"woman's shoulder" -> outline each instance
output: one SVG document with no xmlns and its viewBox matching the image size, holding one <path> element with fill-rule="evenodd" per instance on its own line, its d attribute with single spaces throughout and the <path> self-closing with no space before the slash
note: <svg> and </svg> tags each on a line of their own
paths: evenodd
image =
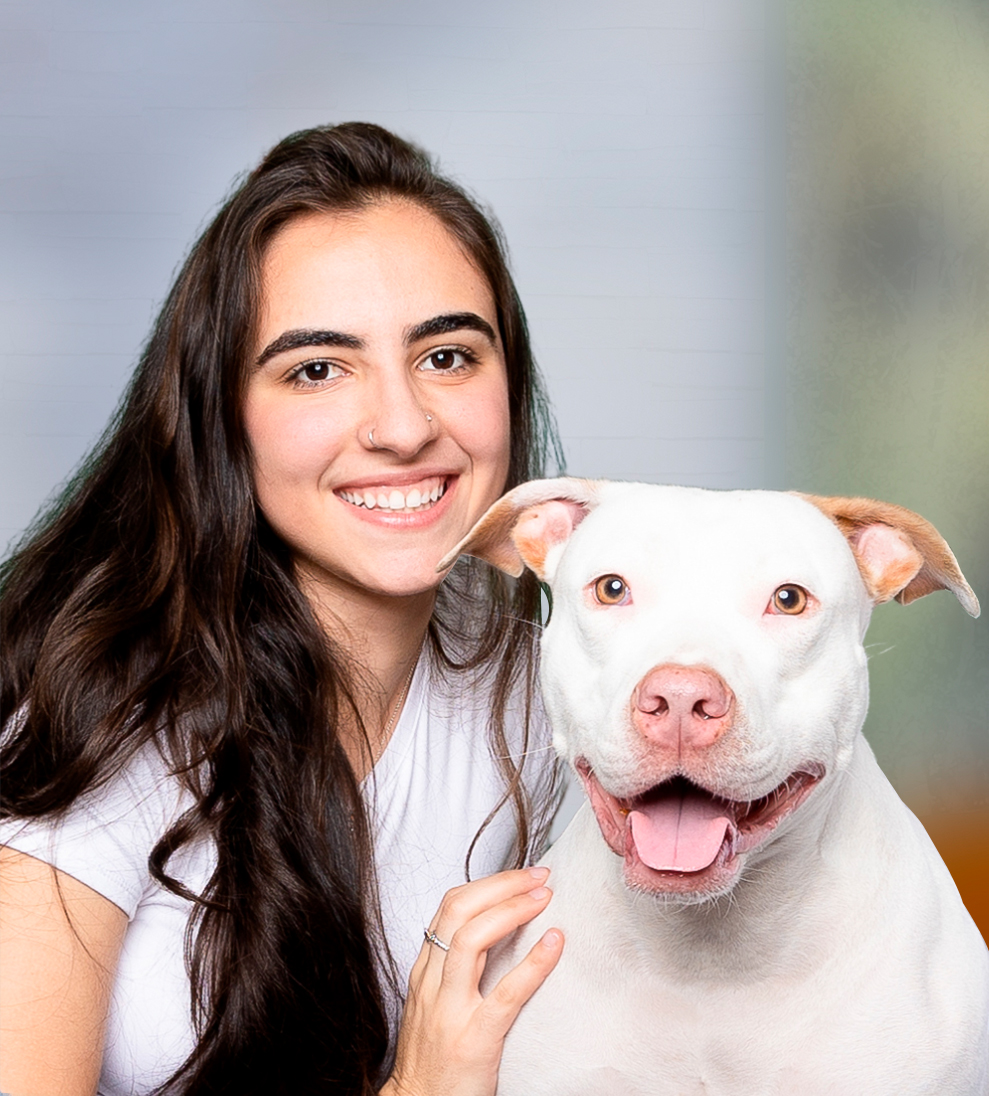
<svg viewBox="0 0 989 1096">
<path fill-rule="evenodd" d="M 426 652 L 427 664 L 424 679 L 423 701 L 428 704 L 431 713 L 465 727 L 482 728 L 489 726 L 494 712 L 500 707 L 504 714 L 505 733 L 512 738 L 521 738 L 527 725 L 532 733 L 544 736 L 548 733 L 542 698 L 533 674 L 531 685 L 527 668 L 520 665 L 508 681 L 502 681 L 499 676 L 499 664 L 493 661 L 466 667 L 451 666 L 431 652 Z"/>
<path fill-rule="evenodd" d="M 192 803 L 192 796 L 184 787 L 154 741 L 143 745 L 113 776 L 80 795 L 63 813 L 37 818 L 9 818 L 0 822 L 0 842 L 54 866 L 108 898 L 132 917 L 151 881 L 147 857 L 166 831 Z"/>
<path fill-rule="evenodd" d="M 554 797 L 560 769 L 538 687 L 522 671 L 505 685 L 498 680 L 497 663 L 468 669 L 452 669 L 433 658 L 429 663 L 417 701 L 418 712 L 412 716 L 418 725 L 407 738 L 408 751 L 421 755 L 421 763 L 436 775 L 443 769 L 445 782 L 466 785 L 486 784 L 500 799 L 508 767 L 520 771 L 523 783 L 534 802 L 544 802 Z"/>
</svg>

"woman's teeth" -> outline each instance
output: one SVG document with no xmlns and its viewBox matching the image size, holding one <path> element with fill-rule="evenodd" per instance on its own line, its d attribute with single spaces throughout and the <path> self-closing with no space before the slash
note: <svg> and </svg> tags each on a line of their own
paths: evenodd
<svg viewBox="0 0 989 1096">
<path fill-rule="evenodd" d="M 428 509 L 446 492 L 446 479 L 432 479 L 405 491 L 395 488 L 378 487 L 359 490 L 339 490 L 339 497 L 356 506 L 394 512 L 413 512 Z"/>
</svg>

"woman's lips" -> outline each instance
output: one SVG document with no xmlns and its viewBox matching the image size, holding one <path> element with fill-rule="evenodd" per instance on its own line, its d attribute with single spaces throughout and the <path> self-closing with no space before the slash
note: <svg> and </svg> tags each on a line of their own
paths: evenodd
<svg viewBox="0 0 989 1096">
<path fill-rule="evenodd" d="M 335 493 L 344 501 L 357 508 L 367 511 L 377 510 L 382 513 L 415 513 L 429 510 L 445 495 L 450 477 L 432 476 L 412 484 L 399 487 L 386 484 L 337 489 Z"/>
</svg>

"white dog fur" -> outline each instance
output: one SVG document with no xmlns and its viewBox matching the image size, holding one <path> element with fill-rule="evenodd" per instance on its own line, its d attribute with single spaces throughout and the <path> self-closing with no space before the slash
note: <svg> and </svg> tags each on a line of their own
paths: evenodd
<svg viewBox="0 0 989 1096">
<path fill-rule="evenodd" d="M 862 500 L 560 479 L 523 484 L 496 503 L 440 567 L 466 552 L 516 574 L 529 566 L 552 590 L 552 614 L 542 640 L 542 689 L 558 752 L 580 772 L 590 797 L 546 859 L 554 895 L 548 910 L 488 958 L 488 988 L 550 925 L 562 928 L 567 939 L 561 963 L 521 1013 L 506 1042 L 498 1096 L 984 1096 L 989 1092 L 989 955 L 935 847 L 881 772 L 861 732 L 869 696 L 863 639 L 874 603 L 950 589 L 972 616 L 979 606 L 947 546 L 930 524 L 899 506 Z"/>
</svg>

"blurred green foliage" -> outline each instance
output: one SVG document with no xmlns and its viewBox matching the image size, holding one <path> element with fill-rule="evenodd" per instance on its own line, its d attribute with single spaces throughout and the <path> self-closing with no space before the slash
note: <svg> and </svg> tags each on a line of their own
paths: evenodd
<svg viewBox="0 0 989 1096">
<path fill-rule="evenodd" d="M 969 581 L 989 611 L 989 4 L 936 0 L 787 0 L 789 117 L 787 447 L 787 486 L 820 493 L 877 497 L 908 506 L 931 520 L 950 543 Z M 903 796 L 921 813 L 958 808 L 962 801 L 989 803 L 989 613 L 972 621 L 948 593 L 938 593 L 905 609 L 895 604 L 877 608 L 868 637 L 873 696 L 866 732 L 882 765 Z"/>
</svg>

